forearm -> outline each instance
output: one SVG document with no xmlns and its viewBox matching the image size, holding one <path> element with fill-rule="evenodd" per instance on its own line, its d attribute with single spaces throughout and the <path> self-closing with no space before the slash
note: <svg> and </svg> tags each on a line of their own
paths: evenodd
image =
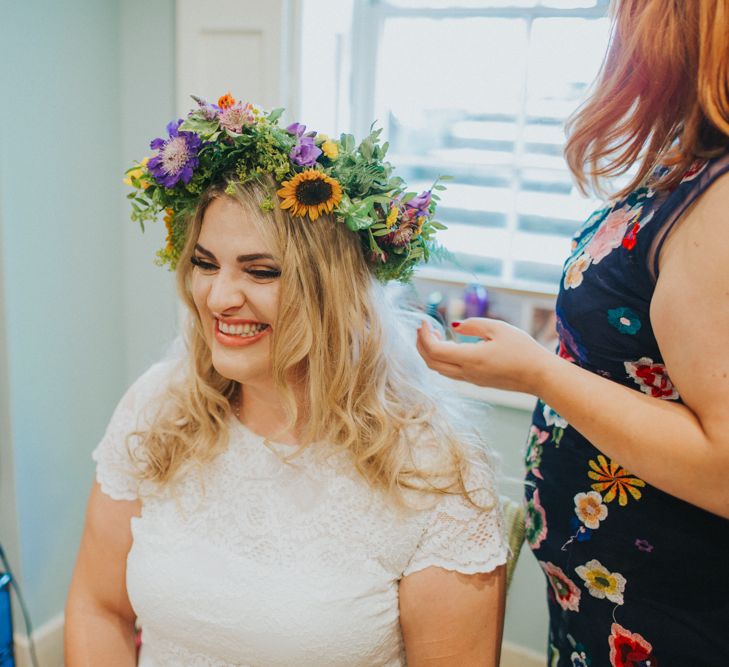
<svg viewBox="0 0 729 667">
<path fill-rule="evenodd" d="M 67 607 L 65 621 L 65 667 L 94 667 L 101 665 L 108 667 L 132 667 L 137 664 L 136 655 L 134 623 L 116 614 L 91 607 L 71 604 Z"/>
<path fill-rule="evenodd" d="M 583 369 L 555 355 L 551 355 L 535 383 L 534 392 L 607 456 L 650 484 L 664 491 L 729 519 L 729 487 L 726 483 L 725 472 L 729 463 L 729 448 L 724 439 L 707 433 L 697 417 L 689 408 L 680 403 L 653 398 Z"/>
</svg>

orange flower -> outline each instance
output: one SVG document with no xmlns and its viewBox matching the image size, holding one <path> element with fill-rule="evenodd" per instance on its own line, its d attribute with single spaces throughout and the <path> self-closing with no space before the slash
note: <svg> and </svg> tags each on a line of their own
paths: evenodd
<svg viewBox="0 0 729 667">
<path fill-rule="evenodd" d="M 236 104 L 235 100 L 229 92 L 221 96 L 218 100 L 218 106 L 222 109 L 226 109 L 230 108 Z"/>
<path fill-rule="evenodd" d="M 593 460 L 589 460 L 589 465 L 592 470 L 588 472 L 588 477 L 599 482 L 592 485 L 592 489 L 602 494 L 604 501 L 608 503 L 615 499 L 617 494 L 620 506 L 628 505 L 628 493 L 636 500 L 640 499 L 642 494 L 637 487 L 645 487 L 644 481 L 632 475 L 620 466 L 613 463 L 600 454 L 597 458 L 597 463 Z"/>
</svg>

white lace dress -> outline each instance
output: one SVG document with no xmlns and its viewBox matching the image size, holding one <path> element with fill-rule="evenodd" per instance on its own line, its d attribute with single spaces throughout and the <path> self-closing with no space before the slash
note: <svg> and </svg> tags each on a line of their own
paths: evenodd
<svg viewBox="0 0 729 667">
<path fill-rule="evenodd" d="M 143 631 L 140 666 L 258 667 L 399 666 L 405 664 L 398 609 L 398 583 L 403 576 L 433 565 L 465 573 L 487 572 L 505 562 L 507 550 L 499 511 L 481 512 L 450 495 L 426 509 L 399 511 L 366 485 L 343 454 L 325 459 L 322 447 L 310 447 L 290 464 L 281 460 L 295 448 L 287 444 L 265 444 L 263 439 L 232 418 L 230 446 L 200 473 L 185 478 L 175 496 L 137 484 L 124 436 L 147 423 L 156 398 L 173 375 L 174 367 L 167 363 L 154 365 L 128 390 L 115 411 L 104 437 L 93 454 L 102 491 L 114 499 L 142 499 L 142 517 L 132 519 L 133 544 L 127 559 L 127 589 Z"/>
</svg>

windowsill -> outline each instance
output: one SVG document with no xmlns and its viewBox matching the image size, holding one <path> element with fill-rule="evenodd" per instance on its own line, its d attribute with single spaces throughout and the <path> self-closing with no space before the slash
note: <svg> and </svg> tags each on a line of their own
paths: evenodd
<svg viewBox="0 0 729 667">
<path fill-rule="evenodd" d="M 558 294 L 559 286 L 545 283 L 521 281 L 508 282 L 497 277 L 479 274 L 471 274 L 461 271 L 438 268 L 426 265 L 419 268 L 416 273 L 414 278 L 430 281 L 463 286 L 476 282 L 490 288 L 513 294 L 534 297 L 554 297 Z"/>
<path fill-rule="evenodd" d="M 504 407 L 532 412 L 536 402 L 536 397 L 525 393 L 508 391 L 478 386 L 465 382 L 453 381 L 455 391 L 464 397 L 482 402 L 489 405 L 500 407 Z"/>
</svg>

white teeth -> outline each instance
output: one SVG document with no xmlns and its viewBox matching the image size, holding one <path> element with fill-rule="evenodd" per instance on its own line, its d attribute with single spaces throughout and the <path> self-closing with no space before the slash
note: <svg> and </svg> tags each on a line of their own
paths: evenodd
<svg viewBox="0 0 729 667">
<path fill-rule="evenodd" d="M 244 337 L 255 335 L 264 330 L 267 326 L 266 324 L 258 323 L 253 324 L 249 323 L 234 325 L 230 325 L 219 321 L 218 324 L 219 330 L 224 333 L 230 335 L 236 335 Z"/>
</svg>

